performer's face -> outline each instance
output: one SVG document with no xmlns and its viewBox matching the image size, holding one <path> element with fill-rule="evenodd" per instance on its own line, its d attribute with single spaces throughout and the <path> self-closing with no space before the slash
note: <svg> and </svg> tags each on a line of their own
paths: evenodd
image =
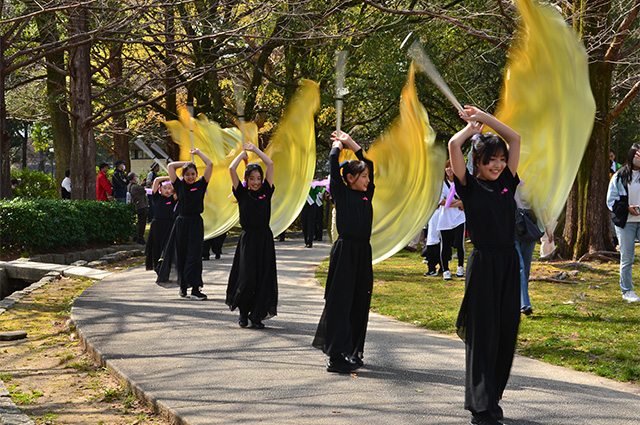
<svg viewBox="0 0 640 425">
<path fill-rule="evenodd" d="M 497 179 L 507 165 L 506 160 L 506 156 L 501 153 L 498 155 L 492 156 L 487 164 L 483 164 L 483 160 L 478 161 L 477 168 L 478 166 L 478 178 L 484 180 L 493 181 Z"/>
<path fill-rule="evenodd" d="M 262 185 L 262 178 L 260 172 L 256 170 L 253 170 L 249 175 L 247 181 L 247 186 L 249 190 L 255 191 L 259 190 Z"/>
<path fill-rule="evenodd" d="M 193 184 L 196 181 L 197 177 L 197 171 L 193 168 L 188 168 L 183 174 L 183 178 L 185 182 L 189 184 Z"/>
<path fill-rule="evenodd" d="M 163 196 L 169 196 L 173 194 L 173 188 L 172 184 L 164 184 L 166 185 L 162 185 L 160 189 L 162 197 Z"/>
<path fill-rule="evenodd" d="M 365 168 L 363 172 L 358 175 L 347 174 L 347 180 L 349 183 L 349 187 L 353 190 L 364 192 L 367 190 L 368 185 L 370 181 L 369 174 L 369 169 Z"/>
</svg>

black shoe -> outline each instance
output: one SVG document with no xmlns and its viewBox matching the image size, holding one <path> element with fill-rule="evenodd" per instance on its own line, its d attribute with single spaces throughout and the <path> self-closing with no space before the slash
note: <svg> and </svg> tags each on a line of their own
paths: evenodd
<svg viewBox="0 0 640 425">
<path fill-rule="evenodd" d="M 207 296 L 201 292 L 192 290 L 191 294 L 189 298 L 195 300 L 202 301 L 207 299 Z"/>
<path fill-rule="evenodd" d="M 345 357 L 341 356 L 336 356 L 330 358 L 327 363 L 326 368 L 327 372 L 344 373 L 350 373 L 354 370 L 352 365 Z"/>
<path fill-rule="evenodd" d="M 246 315 L 242 315 L 242 313 L 239 318 L 238 323 L 240 327 L 244 328 L 248 326 L 248 318 Z"/>
<path fill-rule="evenodd" d="M 503 410 L 497 403 L 490 411 L 493 418 L 499 421 L 504 419 L 504 415 Z"/>
<path fill-rule="evenodd" d="M 472 414 L 472 417 L 470 421 L 470 425 L 503 425 L 499 421 L 494 418 L 490 412 L 484 411 L 485 412 L 476 413 Z"/>
<path fill-rule="evenodd" d="M 221 258 L 221 254 L 217 253 L 215 255 L 215 259 L 219 259 Z"/>
<path fill-rule="evenodd" d="M 262 323 L 263 322 L 259 320 L 257 321 L 251 321 L 251 325 L 250 327 L 254 329 L 264 329 L 265 327 L 266 326 Z"/>
<path fill-rule="evenodd" d="M 183 298 L 187 297 L 187 294 L 186 289 L 182 289 L 182 287 L 179 291 L 179 295 L 182 299 Z"/>
<path fill-rule="evenodd" d="M 429 271 L 423 274 L 424 278 L 425 277 L 437 276 L 438 274 L 435 270 L 433 271 Z"/>
<path fill-rule="evenodd" d="M 527 306 L 521 308 L 521 313 L 528 316 L 532 314 L 532 308 L 533 307 Z"/>
<path fill-rule="evenodd" d="M 355 355 L 351 355 L 346 357 L 346 359 L 351 365 L 351 370 L 356 370 L 364 365 L 364 364 L 361 358 Z"/>
<path fill-rule="evenodd" d="M 211 260 L 210 259 L 210 257 L 208 256 L 202 256 L 202 260 L 205 261 Z"/>
</svg>

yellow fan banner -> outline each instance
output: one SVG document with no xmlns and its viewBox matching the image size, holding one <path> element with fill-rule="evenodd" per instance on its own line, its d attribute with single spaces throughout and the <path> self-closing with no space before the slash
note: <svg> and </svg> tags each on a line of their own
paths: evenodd
<svg viewBox="0 0 640 425">
<path fill-rule="evenodd" d="M 303 207 L 315 169 L 316 157 L 315 131 L 314 116 L 320 105 L 320 97 L 318 85 L 311 80 L 302 80 L 300 86 L 287 107 L 285 113 L 279 122 L 275 134 L 264 152 L 274 161 L 274 181 L 275 191 L 272 199 L 271 228 L 274 235 L 278 235 L 288 228 L 298 215 Z M 205 240 L 222 234 L 239 223 L 238 207 L 232 194 L 232 186 L 228 168 L 242 148 L 241 132 L 236 128 L 221 129 L 215 122 L 209 122 L 203 115 L 193 120 L 185 109 L 180 116 L 180 121 L 164 122 L 175 142 L 180 145 L 180 161 L 190 161 L 191 138 L 193 134 L 193 146 L 202 150 L 214 163 L 213 171 L 204 201 L 204 210 L 203 215 Z M 244 125 L 245 141 L 258 145 L 258 130 L 256 124 L 249 122 Z M 204 164 L 197 160 L 196 164 L 200 175 L 204 170 Z M 244 174 L 245 164 L 241 163 L 237 170 L 240 177 Z M 250 154 L 249 162 L 260 162 L 257 156 Z"/>
<path fill-rule="evenodd" d="M 401 94 L 399 115 L 394 122 L 372 145 L 365 156 L 374 162 L 374 173 L 375 193 L 372 201 L 373 215 L 371 242 L 373 264 L 382 261 L 405 247 L 415 236 L 419 234 L 437 207 L 441 193 L 446 157 L 445 149 L 435 144 L 435 133 L 430 124 L 427 112 L 418 99 L 415 84 L 415 66 L 412 64 L 409 70 L 406 83 Z M 350 151 L 342 150 L 346 154 L 340 160 L 356 158 Z"/>
<path fill-rule="evenodd" d="M 523 184 L 518 190 L 519 195 L 535 212 L 540 226 L 553 227 L 564 206 L 574 181 L 591 133 L 596 109 L 589 81 L 588 58 L 584 47 L 578 36 L 555 9 L 526 0 L 514 0 L 522 17 L 521 27 L 516 43 L 510 48 L 501 98 L 495 116 L 521 135 L 521 153 L 518 172 Z"/>
<path fill-rule="evenodd" d="M 238 206 L 231 195 L 231 181 L 229 175 L 228 167 L 242 148 L 242 137 L 239 129 L 235 128 L 222 129 L 217 123 L 209 121 L 204 115 L 200 114 L 197 119 L 191 117 L 185 108 L 181 108 L 180 113 L 180 120 L 164 122 L 174 141 L 180 146 L 179 161 L 191 161 L 190 148 L 193 135 L 193 146 L 198 148 L 210 158 L 214 164 L 211 178 L 207 187 L 207 192 L 204 199 L 204 210 L 202 214 L 204 225 L 204 239 L 210 239 L 226 232 L 239 223 Z M 245 140 L 257 144 L 257 126 L 253 123 L 245 123 Z M 205 167 L 198 157 L 195 161 L 200 176 L 203 172 Z"/>
<path fill-rule="evenodd" d="M 270 227 L 274 235 L 278 235 L 285 231 L 301 212 L 309 192 L 309 185 L 313 178 L 316 164 L 316 141 L 314 116 L 320 105 L 320 96 L 318 84 L 310 80 L 302 79 L 300 85 L 277 125 L 276 130 L 270 142 L 264 151 L 274 163 L 274 182 L 275 190 L 272 198 Z M 259 162 L 264 171 L 264 165 L 255 154 L 250 153 L 249 162 Z M 245 165 L 241 163 L 237 170 L 241 177 L 244 173 Z"/>
</svg>

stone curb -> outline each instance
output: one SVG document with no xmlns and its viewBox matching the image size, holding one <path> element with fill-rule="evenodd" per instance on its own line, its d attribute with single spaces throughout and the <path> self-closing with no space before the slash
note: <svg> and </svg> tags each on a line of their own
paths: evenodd
<svg viewBox="0 0 640 425">
<path fill-rule="evenodd" d="M 3 381 L 0 380 L 0 425 L 35 425 L 35 423 L 16 406 L 11 399 L 8 391 Z"/>
<path fill-rule="evenodd" d="M 105 359 L 101 351 L 90 344 L 81 332 L 79 327 L 74 323 L 80 344 L 101 367 L 106 368 L 124 385 L 134 394 L 137 399 L 141 401 L 147 406 L 156 414 L 160 415 L 167 420 L 173 425 L 192 425 L 180 417 L 175 411 L 163 402 L 156 399 L 156 398 L 145 393 L 135 381 L 128 377 L 109 361 Z M 0 425 L 2 425 L 1 418 L 0 419 Z"/>
</svg>

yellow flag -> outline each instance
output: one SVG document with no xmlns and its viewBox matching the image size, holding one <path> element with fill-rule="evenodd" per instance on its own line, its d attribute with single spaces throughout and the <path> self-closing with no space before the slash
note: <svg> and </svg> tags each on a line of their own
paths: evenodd
<svg viewBox="0 0 640 425">
<path fill-rule="evenodd" d="M 444 148 L 435 144 L 435 133 L 429 122 L 428 114 L 418 99 L 415 84 L 415 69 L 413 63 L 409 70 L 406 83 L 402 91 L 398 118 L 373 144 L 365 156 L 374 162 L 374 173 L 375 193 L 372 201 L 373 217 L 371 241 L 373 262 L 374 264 L 387 258 L 405 247 L 421 230 L 435 210 L 439 201 L 442 186 L 446 156 Z M 342 150 L 351 154 L 351 159 L 356 158 L 350 151 Z"/>
<path fill-rule="evenodd" d="M 300 86 L 287 107 L 283 116 L 278 123 L 275 133 L 265 150 L 265 154 L 274 162 L 274 183 L 275 189 L 272 200 L 272 206 L 270 226 L 274 235 L 278 235 L 286 230 L 299 214 L 303 208 L 315 170 L 316 160 L 316 141 L 314 117 L 320 105 L 320 96 L 318 84 L 310 80 L 302 80 Z M 260 162 L 257 156 L 251 152 L 249 162 Z M 244 163 L 237 168 L 240 175 L 244 172 Z"/>
<path fill-rule="evenodd" d="M 510 50 L 501 99 L 495 115 L 521 135 L 521 154 L 518 172 L 524 184 L 518 190 L 519 196 L 529 204 L 536 213 L 540 225 L 553 226 L 563 208 L 575 178 L 589 139 L 595 115 L 595 103 L 590 86 L 586 52 L 578 36 L 564 21 L 559 13 L 551 7 L 535 4 L 530 0 L 515 0 L 522 18 L 518 40 Z"/>
<path fill-rule="evenodd" d="M 271 228 L 275 235 L 282 233 L 295 219 L 303 207 L 315 169 L 315 138 L 314 115 L 320 104 L 319 87 L 314 81 L 303 80 L 300 87 L 292 99 L 279 123 L 275 134 L 264 152 L 274 161 L 274 185 L 276 189 L 272 201 Z M 237 224 L 239 220 L 238 207 L 232 194 L 232 185 L 228 167 L 242 148 L 241 131 L 236 128 L 221 129 L 218 124 L 209 121 L 202 115 L 193 120 L 185 109 L 180 113 L 180 121 L 164 122 L 175 142 L 180 145 L 180 161 L 190 161 L 191 137 L 193 133 L 193 145 L 205 153 L 214 163 L 213 171 L 204 200 L 203 218 L 205 240 L 222 234 Z M 258 130 L 256 124 L 249 122 L 244 125 L 245 141 L 258 145 Z M 204 171 L 204 164 L 196 158 L 199 174 Z M 237 170 L 240 177 L 244 174 L 245 164 L 241 163 Z M 260 162 L 257 156 L 250 154 L 249 162 Z"/>
<path fill-rule="evenodd" d="M 173 139 L 180 147 L 179 161 L 192 161 L 189 152 L 191 148 L 191 134 L 193 134 L 193 146 L 198 148 L 210 158 L 214 164 L 212 175 L 207 187 L 207 191 L 204 200 L 204 210 L 202 214 L 205 239 L 209 239 L 220 235 L 237 225 L 239 220 L 237 203 L 232 202 L 236 199 L 231 196 L 231 182 L 228 167 L 242 148 L 242 140 L 240 131 L 236 128 L 230 128 L 222 129 L 217 123 L 208 121 L 204 115 L 199 115 L 197 119 L 191 118 L 186 109 L 180 109 L 180 121 L 170 121 L 165 123 Z M 257 143 L 257 126 L 253 123 L 245 123 L 245 137 L 248 142 Z M 195 161 L 200 176 L 204 171 L 204 165 L 196 156 Z"/>
</svg>

